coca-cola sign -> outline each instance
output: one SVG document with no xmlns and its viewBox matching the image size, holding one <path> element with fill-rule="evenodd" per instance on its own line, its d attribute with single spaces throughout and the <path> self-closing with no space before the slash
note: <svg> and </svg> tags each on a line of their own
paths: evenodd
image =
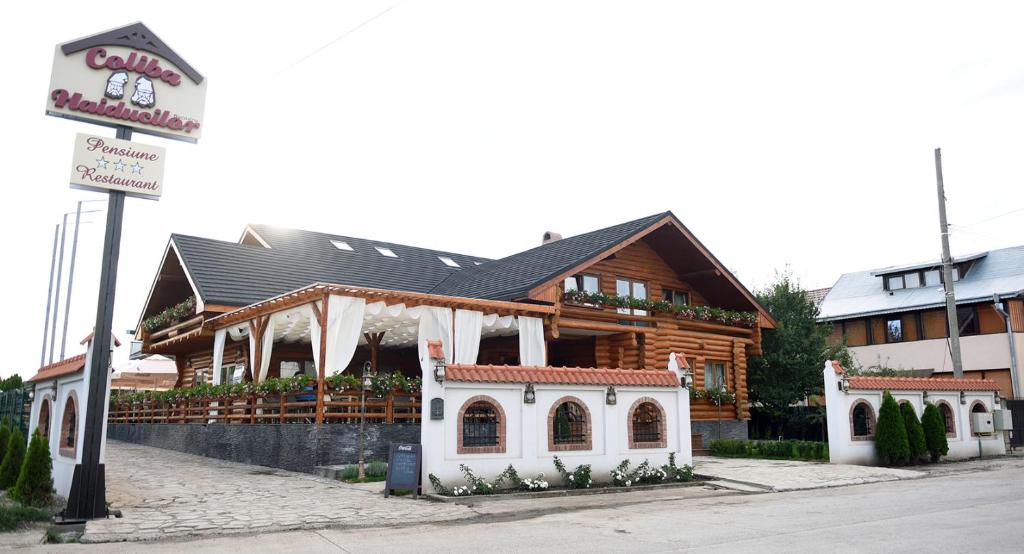
<svg viewBox="0 0 1024 554">
<path fill-rule="evenodd" d="M 76 138 L 71 167 L 70 185 L 75 188 L 105 192 L 112 190 L 122 191 L 130 196 L 158 200 L 162 193 L 162 184 L 165 154 L 165 148 L 107 137 L 102 137 L 78 133 Z"/>
<path fill-rule="evenodd" d="M 195 142 L 201 137 L 206 86 L 206 80 L 140 22 L 129 26 L 58 45 L 55 52 L 47 103 L 47 114 L 111 126 L 128 126 L 137 132 Z"/>
</svg>

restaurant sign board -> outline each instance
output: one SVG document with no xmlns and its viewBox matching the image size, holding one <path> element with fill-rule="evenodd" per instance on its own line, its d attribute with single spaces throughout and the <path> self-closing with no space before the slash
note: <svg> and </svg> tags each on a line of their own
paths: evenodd
<svg viewBox="0 0 1024 554">
<path fill-rule="evenodd" d="M 70 187 L 103 192 L 114 190 L 125 192 L 129 196 L 157 200 L 161 197 L 165 154 L 164 148 L 107 137 L 102 137 L 79 133 L 76 137 L 71 166 Z"/>
<path fill-rule="evenodd" d="M 206 88 L 206 80 L 140 22 L 56 46 L 48 92 L 46 114 L 108 126 L 127 126 L 138 132 L 196 143 L 201 136 Z"/>
</svg>

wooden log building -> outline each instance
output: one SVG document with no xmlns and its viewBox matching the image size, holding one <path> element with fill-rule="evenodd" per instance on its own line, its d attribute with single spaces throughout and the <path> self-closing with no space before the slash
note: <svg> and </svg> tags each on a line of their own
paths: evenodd
<svg viewBox="0 0 1024 554">
<path fill-rule="evenodd" d="M 265 333 L 266 314 L 323 300 L 312 312 L 319 321 L 328 295 L 341 293 L 390 307 L 424 305 L 480 310 L 500 319 L 485 324 L 475 363 L 481 365 L 520 365 L 520 351 L 515 324 L 500 325 L 504 316 L 528 316 L 542 319 L 547 367 L 612 368 L 667 370 L 670 353 L 682 353 L 693 373 L 695 392 L 721 388 L 734 393 L 735 401 L 718 405 L 697 393 L 690 406 L 695 450 L 715 436 L 745 438 L 749 411 L 747 359 L 760 353 L 762 329 L 774 327 L 774 321 L 754 297 L 670 211 L 567 238 L 548 232 L 539 246 L 497 260 L 364 239 L 249 224 L 236 243 L 176 234 L 171 236 L 136 328 L 143 352 L 174 357 L 178 371 L 177 387 L 259 380 L 266 361 L 242 332 Z M 365 361 L 371 361 L 374 371 L 421 375 L 416 340 L 399 318 L 372 319 L 368 311 L 360 342 L 346 368 L 326 368 L 325 356 L 302 325 L 277 326 L 263 379 L 306 373 L 319 381 L 316 422 L 337 420 L 323 414 L 323 377 L 339 371 L 358 374 Z M 224 340 L 222 360 L 214 360 L 216 330 L 230 327 L 232 331 Z"/>
</svg>

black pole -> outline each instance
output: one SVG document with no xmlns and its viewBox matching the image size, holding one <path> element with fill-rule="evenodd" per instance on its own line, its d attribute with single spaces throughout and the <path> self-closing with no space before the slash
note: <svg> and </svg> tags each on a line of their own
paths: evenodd
<svg viewBox="0 0 1024 554">
<path fill-rule="evenodd" d="M 53 246 L 51 261 L 51 267 L 48 290 L 48 294 L 46 308 L 46 315 L 44 321 L 44 332 L 41 352 L 40 367 L 46 366 L 46 351 L 52 295 L 53 284 L 57 250 L 59 225 L 55 225 L 54 233 Z"/>
<path fill-rule="evenodd" d="M 111 351 L 112 323 L 118 262 L 121 239 L 125 193 L 118 191 L 109 191 L 107 217 L 95 328 L 91 345 L 92 353 L 88 373 L 89 378 L 87 402 L 85 412 L 81 463 L 76 465 L 64 519 L 92 519 L 106 516 L 105 485 L 105 468 L 100 462 L 100 453 L 104 438 L 103 436 L 106 390 Z M 118 126 L 116 138 L 130 141 L 132 132 L 130 128 Z"/>
<path fill-rule="evenodd" d="M 60 353 L 60 359 L 64 361 L 65 355 L 68 321 L 72 296 L 72 289 L 79 231 L 80 219 L 83 201 L 78 201 L 76 211 L 75 224 L 69 268 L 68 287 L 65 306 L 62 337 Z"/>
</svg>

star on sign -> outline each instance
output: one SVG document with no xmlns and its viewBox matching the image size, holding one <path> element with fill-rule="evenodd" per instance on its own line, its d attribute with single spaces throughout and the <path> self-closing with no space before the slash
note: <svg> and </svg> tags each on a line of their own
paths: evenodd
<svg viewBox="0 0 1024 554">
<path fill-rule="evenodd" d="M 97 168 L 106 169 L 107 166 L 109 162 L 104 158 L 106 157 L 100 157 L 102 158 L 96 160 L 97 164 Z"/>
<path fill-rule="evenodd" d="M 136 173 L 141 174 L 142 166 L 136 162 L 135 164 L 131 166 L 132 172 L 132 173 Z"/>
<path fill-rule="evenodd" d="M 118 171 L 123 171 L 126 166 L 120 159 L 114 164 L 114 169 Z"/>
</svg>

